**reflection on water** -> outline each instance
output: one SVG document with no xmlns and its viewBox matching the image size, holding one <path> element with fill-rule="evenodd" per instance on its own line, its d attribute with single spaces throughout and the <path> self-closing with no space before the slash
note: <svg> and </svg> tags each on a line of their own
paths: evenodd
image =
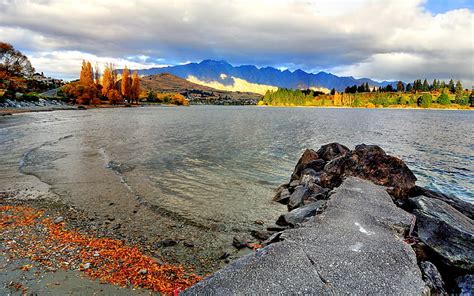
<svg viewBox="0 0 474 296">
<path fill-rule="evenodd" d="M 85 159 L 91 163 L 100 158 L 98 170 L 107 167 L 115 170 L 134 193 L 156 206 L 184 218 L 206 224 L 210 223 L 221 229 L 235 229 L 257 219 L 274 218 L 282 209 L 271 203 L 272 189 L 287 179 L 304 148 L 317 148 L 323 144 L 337 141 L 351 148 L 360 143 L 378 144 L 388 152 L 404 159 L 419 179 L 419 184 L 474 202 L 473 192 L 474 186 L 474 144 L 472 138 L 474 127 L 474 113 L 467 111 L 382 110 L 348 109 L 276 108 L 201 106 L 193 106 L 188 108 L 138 108 L 80 111 L 61 111 L 49 113 L 32 113 L 0 118 L 0 144 L 1 154 L 0 185 L 5 188 L 6 176 L 17 170 L 20 159 L 35 164 L 28 167 L 28 172 L 37 175 L 48 173 L 50 182 L 60 182 L 65 170 L 80 172 L 68 166 L 40 164 L 59 158 L 68 159 L 82 153 L 81 161 L 64 162 L 78 167 Z M 52 144 L 47 154 L 36 148 Z M 72 183 L 63 186 L 78 186 Z"/>
</svg>

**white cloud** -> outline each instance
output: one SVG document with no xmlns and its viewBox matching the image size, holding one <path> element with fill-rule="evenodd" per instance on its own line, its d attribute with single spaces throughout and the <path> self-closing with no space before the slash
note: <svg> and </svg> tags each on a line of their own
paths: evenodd
<svg viewBox="0 0 474 296">
<path fill-rule="evenodd" d="M 474 80 L 473 12 L 467 9 L 460 9 L 434 15 L 425 9 L 423 0 L 338 0 L 328 1 L 322 0 L 306 1 L 290 0 L 272 1 L 268 0 L 236 1 L 231 0 L 213 1 L 209 0 L 155 1 L 70 1 L 48 0 L 35 1 L 20 0 L 0 2 L 0 33 L 3 39 L 26 51 L 31 57 L 44 63 L 34 65 L 39 69 L 44 66 L 59 73 L 66 71 L 53 61 L 47 62 L 37 57 L 53 51 L 58 56 L 68 56 L 68 52 L 77 51 L 99 57 L 109 57 L 120 60 L 128 57 L 139 64 L 155 64 L 157 58 L 163 59 L 163 63 L 178 64 L 188 60 L 197 61 L 207 58 L 225 60 L 235 64 L 250 64 L 321 70 L 329 70 L 351 75 L 388 79 L 410 80 L 414 77 L 451 77 L 468 81 Z"/>
<path fill-rule="evenodd" d="M 93 54 L 76 51 L 54 51 L 52 52 L 38 52 L 30 55 L 30 59 L 37 71 L 41 71 L 56 77 L 60 76 L 68 80 L 72 80 L 78 78 L 78 74 L 80 71 L 83 59 L 84 60 L 90 61 L 95 68 L 96 62 L 101 70 L 103 69 L 106 63 L 113 63 L 118 68 L 123 68 L 126 66 L 131 69 L 140 69 L 152 67 L 163 67 L 168 65 L 158 64 L 142 63 L 121 58 L 107 57 L 99 57 Z"/>
</svg>

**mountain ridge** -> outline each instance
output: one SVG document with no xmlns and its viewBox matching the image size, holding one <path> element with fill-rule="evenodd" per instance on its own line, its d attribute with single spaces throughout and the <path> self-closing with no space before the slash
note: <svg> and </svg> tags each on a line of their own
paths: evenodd
<svg viewBox="0 0 474 296">
<path fill-rule="evenodd" d="M 230 85 L 234 83 L 233 77 L 242 79 L 250 83 L 275 86 L 282 88 L 303 89 L 317 87 L 330 89 L 334 88 L 339 91 L 343 91 L 347 86 L 359 85 L 363 83 L 367 83 L 371 86 L 382 87 L 389 84 L 396 85 L 396 81 L 384 81 L 380 82 L 367 78 L 355 78 L 352 76 L 338 76 L 334 74 L 323 71 L 316 73 L 312 73 L 297 69 L 293 71 L 287 70 L 281 70 L 268 66 L 258 68 L 254 65 L 244 65 L 234 66 L 227 62 L 222 60 L 217 61 L 215 60 L 207 59 L 197 63 L 194 62 L 182 65 L 170 66 L 159 68 L 141 69 L 137 71 L 141 75 L 149 75 L 165 73 L 169 73 L 184 79 L 187 79 L 191 76 L 195 77 L 202 81 L 209 82 L 217 82 L 226 85 Z"/>
</svg>

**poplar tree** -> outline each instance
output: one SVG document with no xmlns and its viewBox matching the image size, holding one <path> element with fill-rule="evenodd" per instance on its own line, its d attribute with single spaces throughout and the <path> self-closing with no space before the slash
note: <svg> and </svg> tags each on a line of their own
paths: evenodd
<svg viewBox="0 0 474 296">
<path fill-rule="evenodd" d="M 135 101 L 138 105 L 138 101 L 140 92 L 140 83 L 138 73 L 136 70 L 133 73 L 132 77 L 131 92 L 131 96 L 132 102 Z"/>
<path fill-rule="evenodd" d="M 128 100 L 130 99 L 131 95 L 131 87 L 130 74 L 128 68 L 125 66 L 122 73 L 121 84 L 121 93 L 124 98 Z"/>
</svg>

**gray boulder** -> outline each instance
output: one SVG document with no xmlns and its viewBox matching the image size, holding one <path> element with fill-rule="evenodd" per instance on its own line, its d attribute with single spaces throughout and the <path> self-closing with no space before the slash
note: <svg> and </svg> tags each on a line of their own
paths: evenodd
<svg viewBox="0 0 474 296">
<path fill-rule="evenodd" d="M 468 270 L 474 269 L 474 225 L 473 221 L 448 204 L 440 200 L 428 198 L 424 196 L 420 196 L 410 199 L 410 204 L 413 208 L 413 213 L 417 216 L 418 236 L 422 242 L 443 258 L 448 265 Z"/>
<path fill-rule="evenodd" d="M 294 191 L 291 195 L 288 202 L 288 210 L 290 211 L 303 205 L 305 197 L 309 196 L 311 193 L 308 188 L 308 187 L 299 185 L 301 186 L 296 187 Z"/>
<path fill-rule="evenodd" d="M 289 225 L 294 226 L 301 223 L 305 222 L 309 218 L 317 214 L 317 212 L 320 212 L 326 203 L 323 199 L 315 202 L 311 203 L 299 208 L 297 208 L 285 214 L 280 216 L 276 223 L 278 225 L 282 226 Z"/>
<path fill-rule="evenodd" d="M 424 261 L 420 263 L 420 268 L 422 272 L 424 282 L 426 283 L 427 289 L 427 295 L 447 295 L 447 292 L 445 290 L 445 284 L 438 270 L 434 264 L 428 261 Z"/>
</svg>

